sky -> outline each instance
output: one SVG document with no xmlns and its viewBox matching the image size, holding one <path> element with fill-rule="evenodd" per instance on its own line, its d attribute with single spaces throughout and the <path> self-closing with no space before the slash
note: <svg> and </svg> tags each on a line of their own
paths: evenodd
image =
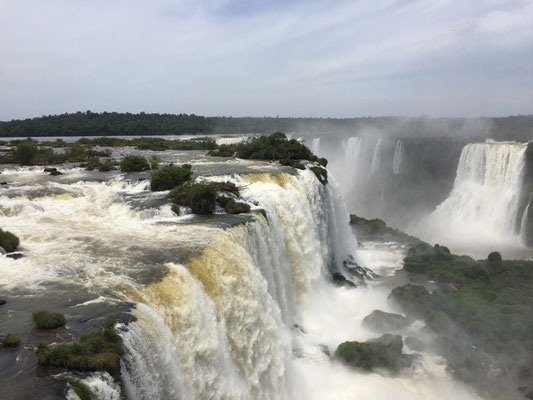
<svg viewBox="0 0 533 400">
<path fill-rule="evenodd" d="M 350 117 L 392 115 L 417 116 L 501 116 L 533 113 L 533 0 L 200 0 L 0 0 L 0 121 L 87 110 L 94 111 L 190 113 L 211 116 Z"/>
</svg>

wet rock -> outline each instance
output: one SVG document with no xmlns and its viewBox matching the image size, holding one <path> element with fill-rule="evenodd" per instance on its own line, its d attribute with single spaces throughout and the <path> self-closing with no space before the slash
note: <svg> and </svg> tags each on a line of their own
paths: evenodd
<svg viewBox="0 0 533 400">
<path fill-rule="evenodd" d="M 58 171 L 57 168 L 51 167 L 47 167 L 46 169 L 45 167 L 43 171 L 49 173 L 56 172 Z"/>
<path fill-rule="evenodd" d="M 61 175 L 63 174 L 61 172 L 56 170 L 57 171 L 50 172 L 51 177 L 52 176 L 56 176 Z"/>
<path fill-rule="evenodd" d="M 384 312 L 380 310 L 374 310 L 362 320 L 363 326 L 372 330 L 380 332 L 385 332 L 396 331 L 404 328 L 410 325 L 413 322 L 408 318 L 398 314 Z"/>
<path fill-rule="evenodd" d="M 0 185 L 8 185 L 8 183 L 4 181 L 5 182 L 0 182 Z"/>
<path fill-rule="evenodd" d="M 24 257 L 24 254 L 21 252 L 14 252 L 6 254 L 6 257 L 16 260 Z"/>
<path fill-rule="evenodd" d="M 421 340 L 417 338 L 412 336 L 407 336 L 404 341 L 406 346 L 407 346 L 411 349 L 417 351 L 423 351 L 427 348 L 426 347 L 425 343 Z"/>
<path fill-rule="evenodd" d="M 355 283 L 347 279 L 345 276 L 338 272 L 333 272 L 332 275 L 332 281 L 335 285 L 339 286 L 343 286 L 356 287 Z"/>
<path fill-rule="evenodd" d="M 0 299 L 0 306 L 6 304 L 6 300 L 2 299 Z"/>
<path fill-rule="evenodd" d="M 324 344 L 319 344 L 319 347 L 324 354 L 329 358 L 331 358 L 331 354 L 328 346 Z"/>
<path fill-rule="evenodd" d="M 304 326 L 302 326 L 298 324 L 294 324 L 292 329 L 298 332 L 298 333 L 305 334 L 307 333 L 303 327 Z"/>
<path fill-rule="evenodd" d="M 397 372 L 401 369 L 411 366 L 415 357 L 408 355 L 402 353 L 403 345 L 402 337 L 399 335 L 386 334 L 377 338 L 362 342 L 353 341 L 341 343 L 335 352 L 335 356 L 351 366 L 369 371 L 377 369 L 384 369 L 393 372 Z"/>
</svg>

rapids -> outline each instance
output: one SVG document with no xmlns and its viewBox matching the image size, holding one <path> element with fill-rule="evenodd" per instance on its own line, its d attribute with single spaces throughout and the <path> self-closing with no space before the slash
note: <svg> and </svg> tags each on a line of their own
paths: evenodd
<svg viewBox="0 0 533 400">
<path fill-rule="evenodd" d="M 376 335 L 360 326 L 361 319 L 374 309 L 395 310 L 387 301 L 388 289 L 396 283 L 393 272 L 399 269 L 406 249 L 399 245 L 366 243 L 360 250 L 348 224 L 348 215 L 333 176 L 327 185 L 320 184 L 312 172 L 275 169 L 265 164 L 243 166 L 234 160 L 224 173 L 215 174 L 209 160 L 203 159 L 193 166 L 209 172 L 196 179 L 231 180 L 241 187 L 242 198 L 253 206 L 250 215 L 230 217 L 219 213 L 209 217 L 173 215 L 163 193 L 149 192 L 146 181 L 111 172 L 98 181 L 81 169 L 66 169 L 60 178 L 50 178 L 37 169 L 17 168 L 3 172 L 11 184 L 0 195 L 0 226 L 18 234 L 25 257 L 16 261 L 0 255 L 0 291 L 8 300 L 8 308 L 0 310 L 2 318 L 9 318 L 7 329 L 32 329 L 27 322 L 33 309 L 53 306 L 66 312 L 70 327 L 91 307 L 117 308 L 119 304 L 130 304 L 133 321 L 117 324 L 127 350 L 122 362 L 122 386 L 127 399 L 347 399 L 367 398 L 386 399 L 476 399 L 469 389 L 451 379 L 442 360 L 427 352 L 419 366 L 396 377 L 356 372 L 330 359 L 325 353 L 332 354 L 339 343 L 346 340 L 364 340 Z M 343 261 L 350 259 L 373 270 L 385 277 L 358 288 L 335 287 L 328 279 L 332 273 L 348 274 Z M 103 399 L 116 400 L 118 386 L 105 374 L 94 373 L 82 378 Z M 17 399 L 15 375 L 0 375 L 0 384 Z"/>
</svg>

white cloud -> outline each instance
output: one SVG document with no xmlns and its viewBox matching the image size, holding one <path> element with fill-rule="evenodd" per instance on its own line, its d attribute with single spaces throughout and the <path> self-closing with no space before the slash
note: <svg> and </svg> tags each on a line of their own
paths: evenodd
<svg viewBox="0 0 533 400">
<path fill-rule="evenodd" d="M 525 113 L 532 112 L 533 98 L 533 2 L 522 0 L 488 0 L 472 2 L 457 0 L 340 1 L 330 0 L 283 2 L 219 0 L 144 1 L 4 0 L 0 4 L 0 119 L 89 109 L 94 110 L 185 112 L 208 115 L 301 115 L 344 116 L 394 114 L 464 115 Z"/>
</svg>

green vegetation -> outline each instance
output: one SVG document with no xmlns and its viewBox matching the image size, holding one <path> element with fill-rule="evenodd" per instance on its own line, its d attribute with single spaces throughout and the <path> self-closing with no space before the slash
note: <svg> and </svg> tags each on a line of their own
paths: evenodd
<svg viewBox="0 0 533 400">
<path fill-rule="evenodd" d="M 149 160 L 150 166 L 151 169 L 154 170 L 158 169 L 161 161 L 161 158 L 157 155 L 152 155 Z"/>
<path fill-rule="evenodd" d="M 422 242 L 417 238 L 409 235 L 396 229 L 387 226 L 383 220 L 379 219 L 366 219 L 353 214 L 350 214 L 350 224 L 355 228 L 358 240 L 369 241 L 382 241 L 386 242 L 393 241 L 409 244 L 416 244 Z"/>
<path fill-rule="evenodd" d="M 285 160 L 280 160 L 280 164 L 285 166 L 289 166 L 298 169 L 303 170 L 305 169 L 305 165 L 299 161 L 287 159 L 283 159 Z"/>
<path fill-rule="evenodd" d="M 16 251 L 17 247 L 19 246 L 20 242 L 18 237 L 12 233 L 8 231 L 4 231 L 0 228 L 0 247 L 1 247 L 8 253 Z"/>
<path fill-rule="evenodd" d="M 90 171 L 97 169 L 101 172 L 107 172 L 113 170 L 115 167 L 115 163 L 109 159 L 108 159 L 103 162 L 100 158 L 96 157 L 92 157 L 87 160 L 87 162 L 85 165 L 86 169 Z"/>
<path fill-rule="evenodd" d="M 461 118 L 441 118 L 371 117 L 334 119 L 330 118 L 289 118 L 267 117 L 207 117 L 183 114 L 151 114 L 142 112 L 137 114 L 109 112 L 97 113 L 88 111 L 68 114 L 50 115 L 29 119 L 0 122 L 0 137 L 76 136 L 114 136 L 171 135 L 207 133 L 229 134 L 242 133 L 264 133 L 278 131 L 297 131 L 304 132 L 313 129 L 320 132 L 343 131 L 356 131 L 362 127 L 372 126 L 385 131 L 390 131 L 402 136 L 421 137 L 436 136 L 447 137 L 452 132 L 461 132 L 464 124 L 472 120 Z M 495 126 L 489 135 L 497 140 L 521 140 L 526 141 L 533 137 L 533 115 L 520 115 L 503 118 L 482 118 L 480 126 Z M 485 130 L 479 136 L 487 134 Z"/>
<path fill-rule="evenodd" d="M 180 167 L 171 165 L 152 172 L 151 181 L 151 191 L 159 191 L 170 190 L 178 186 L 182 185 L 186 182 L 190 180 L 192 176 L 192 168 L 189 164 L 184 164 Z"/>
<path fill-rule="evenodd" d="M 369 340 L 366 342 L 351 341 L 340 344 L 335 352 L 335 356 L 351 366 L 369 371 L 376 369 L 386 369 L 392 372 L 396 372 L 405 367 L 409 367 L 413 361 L 412 356 L 406 355 L 402 353 L 403 345 L 402 337 L 398 335 L 385 334 L 378 338 Z"/>
<path fill-rule="evenodd" d="M 216 201 L 223 207 L 228 214 L 236 214 L 245 213 L 250 211 L 250 206 L 245 203 L 236 201 L 234 198 L 224 195 L 219 195 L 220 192 L 230 193 L 238 197 L 239 191 L 235 184 L 228 182 L 202 182 L 198 183 L 187 183 L 176 187 L 168 193 L 168 197 L 173 198 L 173 211 L 179 214 L 179 206 L 191 207 L 193 213 L 201 215 L 207 215 L 211 214 L 216 210 Z"/>
<path fill-rule="evenodd" d="M 38 148 L 33 142 L 29 140 L 25 140 L 17 144 L 13 151 L 13 157 L 14 161 L 22 165 L 31 165 L 34 160 L 39 152 Z"/>
<path fill-rule="evenodd" d="M 267 136 L 262 136 L 249 142 L 236 144 L 236 153 L 239 158 L 248 159 L 277 160 L 287 159 L 298 160 L 304 159 L 313 161 L 317 159 L 307 147 L 295 140 L 288 140 L 284 133 L 277 132 Z"/>
<path fill-rule="evenodd" d="M 96 396 L 95 395 L 87 384 L 85 384 L 82 380 L 74 378 L 70 378 L 68 382 L 69 385 L 76 394 L 80 399 L 81 400 L 97 400 Z"/>
<path fill-rule="evenodd" d="M 407 257 L 404 260 L 404 270 L 419 275 L 423 275 L 424 278 L 441 282 L 463 284 L 469 281 L 481 279 L 488 279 L 488 275 L 484 267 L 470 257 L 466 256 L 459 256 L 451 254 L 448 248 L 437 244 L 433 247 L 426 243 L 420 242 L 409 250 Z"/>
<path fill-rule="evenodd" d="M 64 343 L 53 345 L 48 345 L 41 342 L 36 351 L 37 361 L 41 365 L 85 371 L 106 371 L 116 377 L 120 372 L 120 358 L 123 354 L 124 350 L 121 337 L 117 333 L 114 328 L 115 322 L 115 318 L 108 318 L 102 326 L 82 336 L 77 340 L 69 343 Z"/>
<path fill-rule="evenodd" d="M 229 145 L 222 145 L 216 150 L 211 151 L 207 154 L 215 156 L 229 157 L 235 155 L 240 158 L 247 159 L 270 160 L 279 160 L 282 165 L 288 165 L 295 168 L 304 169 L 304 165 L 298 160 L 305 160 L 314 161 L 324 166 L 328 165 L 326 159 L 316 157 L 306 146 L 296 140 L 288 140 L 284 133 L 277 132 L 266 136 L 261 136 L 251 141 Z M 321 179 L 327 181 L 327 174 L 320 172 Z"/>
<path fill-rule="evenodd" d="M 149 165 L 147 160 L 143 157 L 138 155 L 126 155 L 120 163 L 120 170 L 123 172 L 137 172 L 146 170 L 150 169 L 150 165 Z"/>
<path fill-rule="evenodd" d="M 316 176 L 319 181 L 323 184 L 327 184 L 328 180 L 327 173 L 327 169 L 324 168 L 319 166 L 314 166 L 310 167 L 310 169 Z"/>
<path fill-rule="evenodd" d="M 224 144 L 219 146 L 217 150 L 211 150 L 208 154 L 212 156 L 226 157 L 230 157 L 234 156 L 236 150 L 235 145 L 230 145 Z"/>
<path fill-rule="evenodd" d="M 506 374 L 520 380 L 527 376 L 533 376 L 533 321 L 530 316 L 533 305 L 533 261 L 513 260 L 503 260 L 499 253 L 493 251 L 485 261 L 476 261 L 468 257 L 453 255 L 446 247 L 437 245 L 433 247 L 422 242 L 411 249 L 404 261 L 404 269 L 410 273 L 410 277 L 421 282 L 433 280 L 437 288 L 430 293 L 424 286 L 408 284 L 394 289 L 391 294 L 408 316 L 424 318 L 426 325 L 439 336 L 431 346 L 446 358 L 448 366 L 456 377 L 465 381 L 479 383 L 486 382 L 489 365 L 498 367 Z"/>
<path fill-rule="evenodd" d="M 211 132 L 213 128 L 213 121 L 205 117 L 185 114 L 174 115 L 170 114 L 153 114 L 141 113 L 137 114 L 108 112 L 98 113 L 88 112 L 66 113 L 61 115 L 47 116 L 23 120 L 15 120 L 7 122 L 0 122 L 0 136 L 7 137 L 71 136 L 88 136 L 157 135 L 190 134 Z"/>
<path fill-rule="evenodd" d="M 193 214 L 205 215 L 212 214 L 215 210 L 216 206 L 217 188 L 216 184 L 206 183 L 194 183 L 190 184 L 182 185 L 172 190 L 172 195 L 174 196 L 173 201 L 176 205 L 191 207 Z"/>
<path fill-rule="evenodd" d="M 5 347 L 15 347 L 19 345 L 20 343 L 20 339 L 18 335 L 16 334 L 10 333 L 0 340 L 1 344 Z"/>
<path fill-rule="evenodd" d="M 238 202 L 231 198 L 226 196 L 221 196 L 216 199 L 225 210 L 227 214 L 236 214 L 245 213 L 250 211 L 250 206 L 246 203 Z"/>
<path fill-rule="evenodd" d="M 362 321 L 362 325 L 372 330 L 379 332 L 389 332 L 399 330 L 408 326 L 413 322 L 410 319 L 401 315 L 392 313 L 384 312 L 380 310 L 375 310 L 365 317 Z"/>
<path fill-rule="evenodd" d="M 65 326 L 66 320 L 64 314 L 57 312 L 52 312 L 45 310 L 40 310 L 32 313 L 32 318 L 37 328 L 42 329 L 54 329 Z"/>
</svg>

